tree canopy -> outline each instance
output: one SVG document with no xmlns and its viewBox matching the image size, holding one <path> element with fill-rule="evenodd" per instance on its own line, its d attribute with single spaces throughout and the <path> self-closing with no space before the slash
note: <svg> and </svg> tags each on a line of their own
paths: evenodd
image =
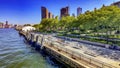
<svg viewBox="0 0 120 68">
<path fill-rule="evenodd" d="M 43 19 L 40 23 L 40 24 L 35 25 L 35 27 L 41 30 L 47 30 L 45 31 L 51 30 L 55 30 L 59 29 L 63 30 L 67 28 L 79 28 L 79 30 L 85 31 L 90 30 L 95 31 L 99 31 L 101 29 L 106 29 L 108 27 L 109 29 L 113 29 L 113 27 L 115 28 L 119 27 L 120 23 L 120 8 L 116 6 L 104 6 L 99 9 L 95 9 L 94 11 L 88 11 L 83 14 L 81 14 L 77 17 L 70 16 L 62 17 L 59 21 L 58 17 L 57 17 L 53 19 Z"/>
</svg>

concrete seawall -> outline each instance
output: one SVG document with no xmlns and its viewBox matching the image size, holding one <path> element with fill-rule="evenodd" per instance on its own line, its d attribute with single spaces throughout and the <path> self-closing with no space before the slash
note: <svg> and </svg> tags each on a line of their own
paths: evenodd
<svg viewBox="0 0 120 68">
<path fill-rule="evenodd" d="M 34 46 L 36 50 L 40 50 L 38 49 L 42 50 L 47 53 L 47 54 L 52 56 L 53 58 L 54 56 L 54 60 L 55 59 L 61 63 L 67 66 L 74 68 L 90 68 L 82 64 L 76 63 L 77 62 L 73 61 L 74 59 L 69 58 L 63 54 L 61 53 L 60 53 L 59 49 L 54 49 L 52 45 L 47 44 L 44 42 L 43 41 L 43 35 L 41 34 L 36 34 L 32 33 L 30 34 L 25 35 L 26 38 L 31 45 L 32 43 L 33 48 Z"/>
<path fill-rule="evenodd" d="M 79 63 L 74 60 L 73 57 L 69 57 L 63 54 L 65 53 L 62 52 L 58 49 L 54 49 L 53 46 L 48 44 L 44 42 L 43 37 L 44 39 L 44 35 L 43 34 L 39 34 L 31 33 L 20 32 L 20 34 L 22 34 L 29 43 L 30 44 L 34 47 L 35 47 L 36 50 L 42 50 L 47 53 L 47 54 L 51 56 L 56 60 L 61 63 L 67 66 L 70 66 L 67 68 L 71 67 L 69 68 L 91 68 L 87 66 Z"/>
<path fill-rule="evenodd" d="M 31 31 L 31 33 L 27 32 L 26 33 L 24 32 L 20 32 L 20 34 L 22 34 L 30 44 L 34 47 L 35 47 L 36 50 L 42 50 L 47 53 L 47 54 L 52 56 L 53 57 L 58 61 L 61 63 L 62 63 L 71 67 L 72 68 L 115 68 L 117 67 L 113 67 L 110 65 L 102 63 L 96 60 L 92 60 L 94 59 L 88 57 L 81 54 L 77 54 L 76 52 L 72 51 L 67 48 L 64 47 L 66 46 L 58 45 L 57 45 L 59 41 L 54 42 L 49 40 L 52 40 L 51 36 L 43 34 L 36 33 L 32 33 Z"/>
</svg>

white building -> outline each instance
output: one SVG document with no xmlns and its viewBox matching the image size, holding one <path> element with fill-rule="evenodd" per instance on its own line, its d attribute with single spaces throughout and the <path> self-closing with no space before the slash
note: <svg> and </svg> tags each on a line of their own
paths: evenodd
<svg viewBox="0 0 120 68">
<path fill-rule="evenodd" d="M 24 32 L 36 30 L 35 27 L 30 26 L 26 26 L 22 28 L 22 31 L 26 31 Z"/>
</svg>

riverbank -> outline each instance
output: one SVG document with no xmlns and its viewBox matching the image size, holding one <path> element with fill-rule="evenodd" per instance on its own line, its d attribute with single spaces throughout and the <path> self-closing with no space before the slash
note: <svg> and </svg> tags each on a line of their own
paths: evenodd
<svg viewBox="0 0 120 68">
<path fill-rule="evenodd" d="M 57 62 L 53 62 L 55 61 L 49 57 L 50 56 L 44 55 L 38 51 L 37 51 L 30 45 L 26 43 L 25 44 L 24 37 L 22 36 L 20 36 L 16 30 L 12 28 L 13 29 L 0 29 L 0 68 L 63 68 L 65 67 L 61 64 Z"/>
<path fill-rule="evenodd" d="M 30 40 L 33 41 L 37 43 L 37 44 L 41 44 L 41 39 L 39 39 L 40 35 L 42 38 L 43 36 L 44 35 L 44 42 L 42 42 L 43 46 L 47 46 L 44 44 L 47 43 L 51 46 L 49 47 L 53 47 L 54 49 L 58 49 L 58 51 L 63 52 L 61 53 L 66 52 L 66 48 L 68 52 L 64 54 L 67 54 L 69 55 L 69 57 L 71 57 L 71 55 L 68 54 L 70 54 L 72 54 L 72 59 L 73 57 L 73 59 L 77 59 L 81 57 L 81 55 L 85 56 L 81 58 L 83 59 L 87 59 L 85 61 L 89 62 L 90 63 L 91 63 L 90 65 L 94 66 L 92 64 L 102 67 L 103 66 L 104 66 L 104 68 L 108 67 L 115 68 L 116 66 L 116 68 L 118 67 L 119 68 L 119 61 L 117 61 L 107 57 L 102 57 L 104 56 L 96 52 L 98 51 L 97 49 L 95 52 L 97 53 L 94 53 L 94 50 L 93 51 L 91 47 L 93 47 L 95 49 L 96 48 L 91 45 L 85 46 L 84 45 L 86 44 L 82 44 L 81 46 L 81 43 L 79 47 L 78 44 L 76 46 L 76 43 L 78 43 L 80 42 L 70 41 L 63 39 L 57 38 L 52 35 L 46 35 L 42 34 L 38 33 L 32 33 L 28 35 L 26 35 L 28 40 L 32 39 Z M 103 54 L 106 55 L 108 54 L 103 52 L 107 52 L 106 50 L 108 50 L 103 48 L 104 50 L 105 51 L 99 50 L 102 51 L 101 53 L 105 53 Z M 107 51 L 111 53 L 111 51 L 109 50 Z M 95 47 L 98 49 L 99 49 L 99 47 Z M 82 60 L 79 60 L 79 64 L 80 62 Z M 89 50 L 89 49 L 90 46 L 91 50 Z M 88 50 L 90 51 L 86 51 L 84 50 Z M 109 61 L 109 62 L 107 61 L 108 59 Z M 78 58 L 75 57 L 77 56 Z M 87 66 L 89 66 L 88 64 Z M 80 48 L 81 47 L 83 48 Z M 117 52 L 116 53 L 117 55 Z M 94 56 L 91 56 L 92 55 Z M 104 61 L 101 61 L 102 60 Z M 103 62 L 103 65 L 102 64 Z"/>
</svg>

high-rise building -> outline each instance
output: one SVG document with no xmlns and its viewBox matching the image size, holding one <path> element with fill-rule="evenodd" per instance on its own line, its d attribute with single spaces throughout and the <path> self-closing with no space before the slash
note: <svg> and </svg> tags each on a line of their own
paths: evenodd
<svg viewBox="0 0 120 68">
<path fill-rule="evenodd" d="M 116 2 L 115 1 L 112 5 L 118 6 L 120 9 L 120 1 Z"/>
<path fill-rule="evenodd" d="M 0 22 L 0 28 L 4 28 L 4 24 Z"/>
<path fill-rule="evenodd" d="M 66 7 L 61 9 L 60 12 L 60 17 L 67 16 L 69 16 L 69 7 L 68 6 Z"/>
<path fill-rule="evenodd" d="M 46 7 L 41 7 L 41 17 L 42 19 L 46 18 L 50 18 L 48 16 L 48 11 Z"/>
<path fill-rule="evenodd" d="M 4 28 L 9 28 L 9 25 L 7 20 L 6 23 L 4 26 Z"/>
<path fill-rule="evenodd" d="M 49 12 L 49 18 L 52 18 L 52 14 L 53 13 Z"/>
<path fill-rule="evenodd" d="M 54 18 L 54 15 L 52 15 L 52 18 Z"/>
<path fill-rule="evenodd" d="M 82 12 L 82 8 L 78 7 L 77 10 L 77 16 L 79 16 Z"/>
<path fill-rule="evenodd" d="M 72 13 L 72 16 L 75 17 L 75 15 L 76 14 Z"/>
<path fill-rule="evenodd" d="M 94 11 L 98 10 L 96 9 L 98 8 L 94 8 Z"/>
</svg>

